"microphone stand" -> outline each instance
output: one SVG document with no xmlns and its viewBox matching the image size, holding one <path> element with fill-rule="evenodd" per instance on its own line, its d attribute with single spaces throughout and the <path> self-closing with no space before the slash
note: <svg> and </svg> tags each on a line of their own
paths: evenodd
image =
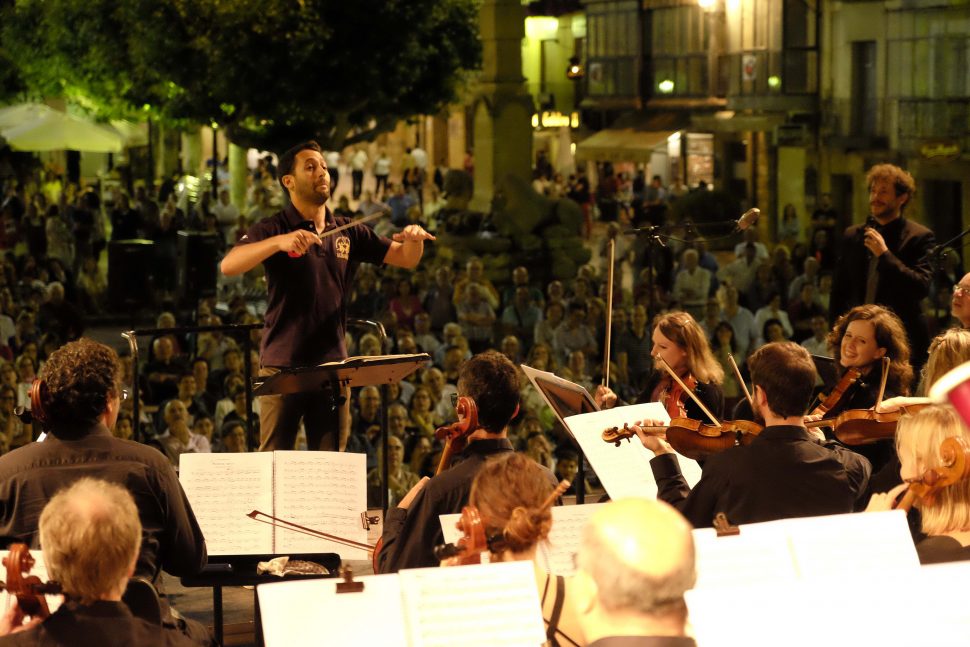
<svg viewBox="0 0 970 647">
<path fill-rule="evenodd" d="M 958 242 L 970 233 L 970 226 L 956 236 L 945 242 L 934 246 L 930 251 L 930 261 L 933 266 L 934 271 L 939 269 L 942 261 L 951 245 Z"/>
</svg>

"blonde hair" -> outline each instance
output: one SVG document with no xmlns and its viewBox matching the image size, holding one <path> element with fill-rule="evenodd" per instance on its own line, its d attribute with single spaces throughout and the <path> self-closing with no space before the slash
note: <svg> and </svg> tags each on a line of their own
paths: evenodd
<svg viewBox="0 0 970 647">
<path fill-rule="evenodd" d="M 902 456 L 903 440 L 907 440 L 913 454 L 909 458 L 915 462 L 918 475 L 929 469 L 939 468 L 944 465 L 940 453 L 941 442 L 950 437 L 961 437 L 970 443 L 970 432 L 951 405 L 932 405 L 914 414 L 903 416 L 898 423 L 896 435 L 897 452 Z M 924 503 L 920 506 L 923 532 L 929 535 L 940 535 L 950 532 L 970 529 L 970 480 L 965 480 L 939 490 L 932 504 Z"/>
<path fill-rule="evenodd" d="M 929 356 L 926 364 L 921 371 L 918 393 L 926 396 L 935 382 L 953 368 L 970 360 L 970 330 L 951 328 L 934 337 L 929 347 Z"/>
<path fill-rule="evenodd" d="M 39 518 L 39 536 L 50 577 L 61 584 L 66 594 L 79 599 L 82 604 L 90 604 L 112 593 L 122 593 L 119 587 L 126 578 L 139 553 L 142 528 L 136 506 L 130 493 L 122 486 L 101 480 L 85 477 L 58 493 L 47 503 Z"/>
<path fill-rule="evenodd" d="M 654 324 L 666 338 L 675 343 L 687 353 L 687 364 L 692 374 L 697 381 L 704 383 L 722 384 L 724 379 L 724 370 L 712 352 L 706 334 L 694 318 L 688 313 L 680 311 L 673 311 L 654 318 Z"/>
</svg>

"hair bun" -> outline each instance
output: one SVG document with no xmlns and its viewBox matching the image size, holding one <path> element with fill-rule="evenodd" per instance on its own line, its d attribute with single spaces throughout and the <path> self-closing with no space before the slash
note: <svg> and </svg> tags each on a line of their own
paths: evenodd
<svg viewBox="0 0 970 647">
<path fill-rule="evenodd" d="M 510 519 L 503 532 L 508 548 L 514 552 L 520 552 L 526 550 L 534 545 L 540 540 L 548 536 L 552 524 L 551 513 L 548 509 L 540 511 L 530 510 L 520 506 L 513 509 Z"/>
</svg>

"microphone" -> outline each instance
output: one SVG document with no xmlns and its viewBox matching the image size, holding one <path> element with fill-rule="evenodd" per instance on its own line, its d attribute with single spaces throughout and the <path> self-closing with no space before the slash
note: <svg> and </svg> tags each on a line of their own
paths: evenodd
<svg viewBox="0 0 970 647">
<path fill-rule="evenodd" d="M 761 213 L 759 208 L 751 208 L 744 213 L 736 222 L 736 231 L 741 232 L 747 230 L 755 224 L 759 218 Z"/>
</svg>

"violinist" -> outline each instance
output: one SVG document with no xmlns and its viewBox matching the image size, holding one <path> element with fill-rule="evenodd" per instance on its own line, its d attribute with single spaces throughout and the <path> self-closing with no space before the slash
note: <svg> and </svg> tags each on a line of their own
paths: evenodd
<svg viewBox="0 0 970 647">
<path fill-rule="evenodd" d="M 721 385 L 724 379 L 724 371 L 712 352 L 706 336 L 702 328 L 690 314 L 683 312 L 670 312 L 657 317 L 653 328 L 651 357 L 661 356 L 673 370 L 715 416 L 721 417 L 724 399 Z M 637 403 L 650 402 L 661 402 L 671 418 L 690 418 L 711 424 L 703 412 L 681 387 L 661 367 L 659 360 L 655 359 L 654 369 L 637 399 Z M 618 404 L 617 396 L 610 388 L 600 385 L 596 390 L 594 398 L 600 408 L 612 408 Z M 655 424 L 654 420 L 645 424 Z"/>
<path fill-rule="evenodd" d="M 161 569 L 174 576 L 195 575 L 205 566 L 207 559 L 205 539 L 173 467 L 161 453 L 140 443 L 115 438 L 110 430 L 115 425 L 124 395 L 120 382 L 121 366 L 114 349 L 89 339 L 82 339 L 63 346 L 52 353 L 41 371 L 43 386 L 41 399 L 48 436 L 44 442 L 28 444 L 0 457 L 0 501 L 17 503 L 0 506 L 0 539 L 36 546 L 40 512 L 53 493 L 86 475 L 124 484 L 135 499 L 141 522 L 143 538 L 135 573 L 157 585 Z M 212 638 L 201 623 L 176 617 L 169 612 L 167 602 L 163 599 L 163 621 L 166 626 L 176 626 L 200 644 L 209 644 Z M 35 421 L 39 413 L 38 406 L 34 406 Z"/>
<path fill-rule="evenodd" d="M 816 409 L 805 421 L 836 417 L 847 410 L 867 410 L 876 405 L 880 393 L 883 357 L 888 357 L 890 361 L 884 395 L 886 398 L 908 395 L 914 372 L 909 362 L 910 350 L 903 324 L 898 317 L 885 307 L 870 304 L 855 307 L 839 318 L 828 336 L 828 342 L 843 381 L 850 368 L 860 372 L 859 378 L 847 387 L 838 402 L 823 413 Z M 892 460 L 893 449 L 891 441 L 886 440 L 852 448 L 869 459 L 876 472 Z"/>
<path fill-rule="evenodd" d="M 23 646 L 45 645 L 74 647 L 126 645 L 153 646 L 195 644 L 176 630 L 164 630 L 147 620 L 135 616 L 121 600 L 129 579 L 134 572 L 141 542 L 142 527 L 132 495 L 122 486 L 91 478 L 82 478 L 52 497 L 40 514 L 39 527 L 44 559 L 50 579 L 61 584 L 66 600 L 54 613 L 39 623 L 37 618 L 23 626 L 23 616 L 16 604 L 10 607 L 0 623 L 0 644 Z"/>
<path fill-rule="evenodd" d="M 723 511 L 732 524 L 742 524 L 796 517 L 845 513 L 853 511 L 869 480 L 871 468 L 866 459 L 837 445 L 823 446 L 805 429 L 803 417 L 814 387 L 815 369 L 808 351 L 792 342 L 769 343 L 755 351 L 749 359 L 753 386 L 753 400 L 756 417 L 764 421 L 765 428 L 747 445 L 740 445 L 711 456 L 705 465 L 701 479 L 692 490 L 682 476 L 677 458 L 666 441 L 638 430 L 641 442 L 655 454 L 651 466 L 658 488 L 658 497 L 680 510 L 695 527 L 710 527 L 716 514 Z"/>
<path fill-rule="evenodd" d="M 970 444 L 970 432 L 951 405 L 933 405 L 914 414 L 901 417 L 897 428 L 896 445 L 900 463 L 900 476 L 904 483 L 885 493 L 873 495 L 866 511 L 890 510 L 908 486 L 907 482 L 920 477 L 926 470 L 940 468 L 943 464 L 940 450 L 943 439 L 960 436 Z M 932 501 L 917 501 L 916 505 L 921 513 L 921 528 L 925 537 L 917 541 L 916 548 L 922 564 L 970 560 L 970 479 L 941 488 Z"/>
<path fill-rule="evenodd" d="M 554 490 L 545 471 L 536 463 L 520 454 L 509 453 L 489 461 L 477 474 L 472 485 L 468 504 L 477 508 L 483 523 L 491 562 L 533 560 L 536 581 L 547 631 L 547 644 L 551 647 L 566 647 L 584 644 L 571 603 L 572 581 L 564 577 L 551 575 L 534 563 L 539 542 L 547 539 L 553 523 L 550 507 Z"/>
<path fill-rule="evenodd" d="M 430 479 L 422 479 L 395 508 L 389 510 L 385 521 L 378 566 L 380 573 L 392 573 L 404 568 L 430 567 L 439 565 L 432 549 L 443 543 L 439 515 L 460 512 L 467 503 L 473 479 L 488 459 L 514 451 L 507 437 L 509 423 L 519 410 L 519 380 L 517 368 L 503 355 L 493 350 L 488 350 L 465 361 L 460 367 L 456 399 L 468 398 L 477 410 L 477 426 L 469 430 L 467 446 L 456 459 L 457 464 Z M 551 470 L 543 469 L 553 488 L 556 482 Z"/>
</svg>

